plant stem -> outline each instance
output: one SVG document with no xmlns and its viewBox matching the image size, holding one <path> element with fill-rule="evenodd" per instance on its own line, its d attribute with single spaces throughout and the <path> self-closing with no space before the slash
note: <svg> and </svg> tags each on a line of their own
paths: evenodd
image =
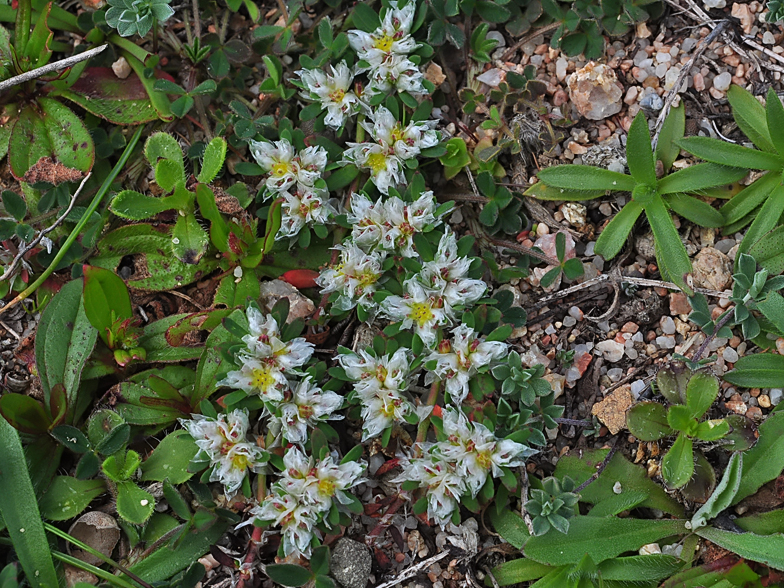
<svg viewBox="0 0 784 588">
<path fill-rule="evenodd" d="M 29 39 L 31 23 L 32 9 L 32 0 L 19 0 L 18 5 L 18 11 L 16 17 L 14 47 L 16 53 L 20 58 L 24 54 Z"/>
<path fill-rule="evenodd" d="M 52 552 L 54 558 L 62 562 L 72 566 L 89 572 L 101 578 L 107 582 L 121 588 L 138 588 L 125 580 L 107 571 L 87 563 L 79 559 L 58 551 Z M 150 586 L 149 584 L 143 583 L 144 586 Z"/>
<path fill-rule="evenodd" d="M 610 450 L 602 462 L 594 473 L 574 490 L 574 493 L 579 493 L 586 487 L 597 479 L 601 474 L 607 466 L 614 455 L 617 449 L 617 442 Z"/>
<path fill-rule="evenodd" d="M 153 18 L 153 28 L 152 26 L 153 38 L 152 53 L 157 55 L 158 49 L 158 22 L 156 18 Z"/>
<path fill-rule="evenodd" d="M 420 456 L 422 452 L 422 444 L 425 440 L 429 429 L 431 420 L 429 415 L 420 422 L 417 432 L 415 456 Z M 437 400 L 440 387 L 440 380 L 436 380 L 431 386 L 430 391 L 426 400 L 426 405 L 431 407 L 435 406 Z"/>
<path fill-rule="evenodd" d="M 33 284 L 27 288 L 6 305 L 0 309 L 0 315 L 30 296 L 42 285 L 54 271 L 73 243 L 81 234 L 90 217 L 96 210 L 104 197 L 108 192 L 111 184 L 123 168 L 129 158 L 141 135 L 144 125 L 140 125 L 128 143 L 122 155 L 99 189 L 92 201 L 50 264 Z"/>
<path fill-rule="evenodd" d="M 717 335 L 720 329 L 724 327 L 734 313 L 732 309 L 725 311 L 724 315 L 715 326 L 712 333 L 707 336 L 705 340 L 693 355 L 692 361 L 696 362 L 700 360 L 705 350 L 710 343 Z"/>
</svg>

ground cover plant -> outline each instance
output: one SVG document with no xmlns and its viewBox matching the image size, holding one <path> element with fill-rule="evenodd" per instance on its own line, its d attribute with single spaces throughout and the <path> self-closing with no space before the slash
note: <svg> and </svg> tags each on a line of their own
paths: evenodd
<svg viewBox="0 0 784 588">
<path fill-rule="evenodd" d="M 0 5 L 0 141 L 2 200 L 0 211 L 0 587 L 333 586 L 771 586 L 784 582 L 784 419 L 781 410 L 784 347 L 780 128 L 784 117 L 775 79 L 778 5 L 679 6 L 677 1 L 565 2 L 559 0 L 319 2 L 114 1 L 72 5 L 22 0 Z M 758 68 L 735 50 L 748 41 Z M 737 18 L 746 37 L 715 20 Z"/>
</svg>

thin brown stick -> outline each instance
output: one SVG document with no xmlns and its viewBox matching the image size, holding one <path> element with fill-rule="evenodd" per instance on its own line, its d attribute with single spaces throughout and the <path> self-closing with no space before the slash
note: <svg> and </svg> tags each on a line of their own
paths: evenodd
<svg viewBox="0 0 784 588">
<path fill-rule="evenodd" d="M 607 466 L 617 450 L 617 443 L 611 447 L 609 452 L 605 458 L 592 475 L 575 489 L 574 492 L 578 493 L 597 479 L 601 474 Z"/>
<path fill-rule="evenodd" d="M 59 71 L 91 58 L 100 53 L 109 45 L 104 43 L 104 45 L 64 59 L 51 63 L 0 82 L 0 91 L 3 91 L 14 86 L 40 77 L 49 73 Z"/>
<path fill-rule="evenodd" d="M 435 563 L 451 555 L 448 551 L 444 551 L 438 554 L 420 562 L 410 567 L 401 573 L 395 578 L 377 586 L 376 588 L 392 588 L 417 575 L 422 573 Z"/>
<path fill-rule="evenodd" d="M 540 35 L 542 35 L 554 30 L 560 26 L 560 22 L 555 22 L 535 30 L 519 40 L 506 51 L 501 57 L 501 61 L 506 61 L 511 58 L 518 49 L 531 40 Z"/>
</svg>

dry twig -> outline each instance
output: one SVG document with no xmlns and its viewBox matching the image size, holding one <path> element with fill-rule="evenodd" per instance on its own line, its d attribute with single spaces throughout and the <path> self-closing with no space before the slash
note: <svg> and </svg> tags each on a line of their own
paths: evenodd
<svg viewBox="0 0 784 588">
<path fill-rule="evenodd" d="M 51 63 L 0 82 L 0 91 L 3 91 L 21 83 L 36 79 L 44 75 L 52 72 L 59 71 L 91 58 L 100 53 L 109 45 L 104 43 L 104 45 L 64 59 Z"/>
<path fill-rule="evenodd" d="M 379 585 L 375 588 L 392 588 L 417 575 L 422 573 L 435 563 L 451 555 L 448 551 L 444 551 L 438 554 L 420 562 L 414 565 L 402 572 L 395 578 L 389 581 Z"/>
</svg>

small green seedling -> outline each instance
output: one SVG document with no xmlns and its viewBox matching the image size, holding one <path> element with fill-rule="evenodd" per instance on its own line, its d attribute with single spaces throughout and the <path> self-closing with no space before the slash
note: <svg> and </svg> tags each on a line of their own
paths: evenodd
<svg viewBox="0 0 784 588">
<path fill-rule="evenodd" d="M 542 480 L 543 489 L 532 489 L 530 498 L 524 507 L 532 517 L 533 535 L 538 536 L 543 535 L 553 528 L 564 534 L 568 533 L 569 527 L 569 519 L 575 516 L 575 508 L 580 496 L 572 491 L 577 487 L 572 478 L 566 477 L 561 481 L 554 477 L 549 477 Z"/>
</svg>

